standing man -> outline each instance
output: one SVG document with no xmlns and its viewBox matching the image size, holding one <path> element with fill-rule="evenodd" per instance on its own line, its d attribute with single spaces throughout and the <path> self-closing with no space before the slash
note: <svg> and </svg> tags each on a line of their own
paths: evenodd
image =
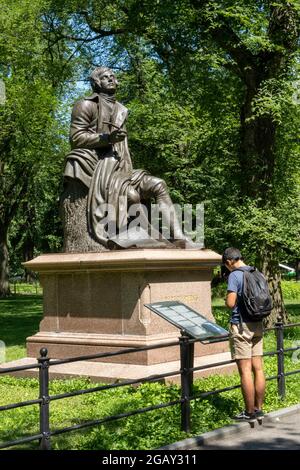
<svg viewBox="0 0 300 470">
<path fill-rule="evenodd" d="M 246 409 L 233 418 L 239 421 L 244 421 L 253 422 L 257 419 L 262 419 L 263 415 L 262 408 L 265 391 L 265 380 L 262 357 L 263 353 L 263 327 L 262 320 L 255 321 L 248 316 L 243 306 L 242 297 L 244 277 L 244 271 L 249 271 L 253 268 L 245 264 L 242 259 L 242 256 L 239 250 L 235 248 L 227 248 L 224 252 L 222 262 L 230 272 L 228 280 L 226 303 L 227 307 L 232 308 L 232 313 L 230 321 L 230 339 L 232 356 L 236 361 L 241 380 L 241 387 Z"/>
</svg>

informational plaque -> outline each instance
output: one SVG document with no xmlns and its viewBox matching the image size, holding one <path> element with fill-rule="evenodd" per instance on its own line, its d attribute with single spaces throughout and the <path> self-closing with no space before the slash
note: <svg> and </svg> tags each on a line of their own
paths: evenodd
<svg viewBox="0 0 300 470">
<path fill-rule="evenodd" d="M 210 321 L 205 317 L 190 307 L 178 301 L 165 301 L 163 302 L 157 302 L 149 304 L 145 304 L 145 306 L 175 326 L 184 331 L 190 336 L 204 342 L 214 342 L 228 336 L 228 331 L 216 324 Z"/>
</svg>

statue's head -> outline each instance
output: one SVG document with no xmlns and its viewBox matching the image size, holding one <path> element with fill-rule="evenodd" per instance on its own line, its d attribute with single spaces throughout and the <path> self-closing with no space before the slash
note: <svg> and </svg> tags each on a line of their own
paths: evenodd
<svg viewBox="0 0 300 470">
<path fill-rule="evenodd" d="M 113 71 L 107 67 L 98 67 L 90 74 L 90 80 L 93 91 L 97 93 L 101 92 L 109 94 L 114 94 L 118 85 L 118 82 Z"/>
</svg>

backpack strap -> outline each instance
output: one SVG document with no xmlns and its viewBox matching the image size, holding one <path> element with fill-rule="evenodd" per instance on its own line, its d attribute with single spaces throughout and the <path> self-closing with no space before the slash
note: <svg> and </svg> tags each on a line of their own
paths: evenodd
<svg viewBox="0 0 300 470">
<path fill-rule="evenodd" d="M 236 268 L 230 272 L 232 272 L 239 271 L 243 273 L 243 274 L 247 273 L 251 273 L 256 271 L 257 270 L 256 267 L 252 267 L 251 265 L 250 269 L 242 269 L 245 267 Z M 242 313 L 240 310 L 239 318 L 239 322 L 240 326 L 241 324 L 244 320 L 243 319 Z M 243 275 L 244 282 L 245 284 L 245 275 Z"/>
<path fill-rule="evenodd" d="M 231 272 L 237 271 L 246 272 L 254 272 L 258 269 L 255 267 L 251 267 L 253 266 L 249 267 L 252 269 L 248 270 L 242 268 L 244 267 L 236 268 Z"/>
</svg>

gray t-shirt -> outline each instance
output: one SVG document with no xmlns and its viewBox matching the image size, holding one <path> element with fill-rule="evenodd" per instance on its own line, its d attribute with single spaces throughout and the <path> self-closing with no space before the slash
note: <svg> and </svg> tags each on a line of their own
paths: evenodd
<svg viewBox="0 0 300 470">
<path fill-rule="evenodd" d="M 234 270 L 236 271 L 231 272 L 228 278 L 228 283 L 227 292 L 233 292 L 237 293 L 237 302 L 235 306 L 232 310 L 231 318 L 229 323 L 237 324 L 245 320 L 241 317 L 245 317 L 245 313 L 243 316 L 243 308 L 241 304 L 242 293 L 243 287 L 243 276 L 244 276 L 243 272 L 239 270 Z M 249 266 L 242 266 L 241 269 L 245 270 L 249 270 L 253 267 Z M 249 321 L 248 319 L 245 321 Z"/>
</svg>

